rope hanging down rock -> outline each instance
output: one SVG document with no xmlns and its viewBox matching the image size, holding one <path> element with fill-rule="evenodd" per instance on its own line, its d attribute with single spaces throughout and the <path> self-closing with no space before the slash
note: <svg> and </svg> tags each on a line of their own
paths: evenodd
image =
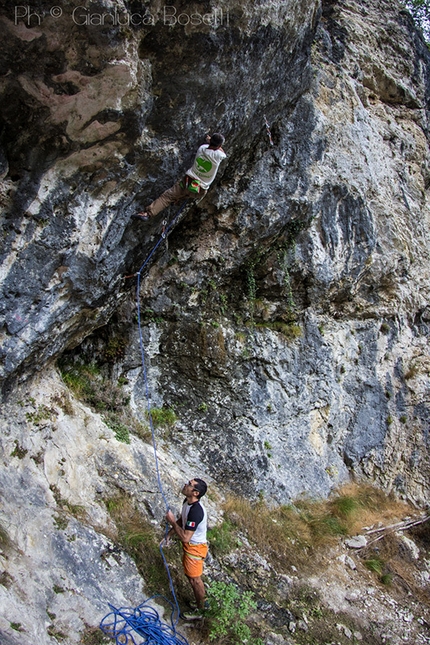
<svg viewBox="0 0 430 645">
<path fill-rule="evenodd" d="M 174 605 L 168 600 L 162 596 L 157 595 L 150 598 L 136 608 L 116 608 L 110 604 L 111 612 L 103 618 L 100 624 L 100 629 L 106 634 L 115 639 L 117 645 L 188 645 L 188 641 L 175 631 L 179 619 L 180 611 L 169 567 L 160 545 L 160 552 L 168 577 L 170 590 L 174 601 Z M 150 252 L 137 273 L 127 277 L 137 277 L 136 288 L 136 297 L 137 315 L 142 368 L 144 378 L 148 417 L 151 433 L 158 487 L 167 511 L 169 506 L 161 481 L 154 426 L 151 411 L 151 401 L 146 366 L 141 319 L 140 294 L 141 274 L 159 246 L 167 237 L 168 233 L 177 222 L 181 213 L 186 205 L 186 201 L 175 214 L 169 225 L 163 224 L 161 236 Z M 164 598 L 172 608 L 170 626 L 161 621 L 157 611 L 147 603 L 154 598 Z M 165 538 L 170 527 L 166 523 Z M 137 641 L 136 634 L 145 639 Z"/>
</svg>

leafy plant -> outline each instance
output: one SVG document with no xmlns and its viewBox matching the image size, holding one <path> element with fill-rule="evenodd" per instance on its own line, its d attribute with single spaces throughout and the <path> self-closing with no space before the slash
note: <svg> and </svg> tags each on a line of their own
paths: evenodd
<svg viewBox="0 0 430 645">
<path fill-rule="evenodd" d="M 249 626 L 244 622 L 251 611 L 256 609 L 256 604 L 253 598 L 253 592 L 241 592 L 235 585 L 226 583 L 221 581 L 214 581 L 208 586 L 207 593 L 209 608 L 206 613 L 210 623 L 209 634 L 209 639 L 214 640 L 228 635 L 230 643 L 243 643 L 249 641 L 251 634 Z"/>
<path fill-rule="evenodd" d="M 94 627 L 86 626 L 86 630 L 81 633 L 80 645 L 108 645 L 112 643 L 112 639 L 104 634 L 98 627 Z"/>
<path fill-rule="evenodd" d="M 10 625 L 11 629 L 15 630 L 16 631 L 20 632 L 24 631 L 24 630 L 21 623 L 11 622 Z"/>
<path fill-rule="evenodd" d="M 213 551 L 214 551 L 215 555 L 220 555 L 228 553 L 238 541 L 235 538 L 234 528 L 230 521 L 225 520 L 221 523 L 208 530 L 208 540 Z"/>
<path fill-rule="evenodd" d="M 172 408 L 151 408 L 151 415 L 154 427 L 166 427 L 173 426 L 177 420 L 177 416 Z"/>
<path fill-rule="evenodd" d="M 41 403 L 34 412 L 26 412 L 26 419 L 30 422 L 37 426 L 41 423 L 41 421 L 50 419 L 53 416 L 57 416 L 57 412 L 49 408 L 45 405 Z"/>
<path fill-rule="evenodd" d="M 113 430 L 117 440 L 126 443 L 130 443 L 130 430 L 144 441 L 149 441 L 151 436 L 148 427 L 142 423 L 132 415 L 129 406 L 129 396 L 122 387 L 128 380 L 120 376 L 116 383 L 104 377 L 98 365 L 94 363 L 70 362 L 62 360 L 59 364 L 63 380 L 76 396 L 97 412 L 103 414 L 103 419 L 107 426 Z"/>
<path fill-rule="evenodd" d="M 124 357 L 127 344 L 127 340 L 121 336 L 112 336 L 109 340 L 104 351 L 104 356 L 107 361 L 112 363 Z"/>
<path fill-rule="evenodd" d="M 130 436 L 129 429 L 122 423 L 114 419 L 108 417 L 104 417 L 104 420 L 107 426 L 114 431 L 116 439 L 121 442 L 128 444 L 130 444 Z"/>
<path fill-rule="evenodd" d="M 20 459 L 24 458 L 28 451 L 28 450 L 21 447 L 18 441 L 19 440 L 15 440 L 15 447 L 13 451 L 11 452 L 10 456 L 12 457 L 16 457 Z"/>
<path fill-rule="evenodd" d="M 267 328 L 280 333 L 287 338 L 291 340 L 302 336 L 302 330 L 298 324 L 292 323 L 287 323 L 283 321 L 275 321 L 271 322 L 258 323 L 256 327 L 263 328 Z"/>
</svg>

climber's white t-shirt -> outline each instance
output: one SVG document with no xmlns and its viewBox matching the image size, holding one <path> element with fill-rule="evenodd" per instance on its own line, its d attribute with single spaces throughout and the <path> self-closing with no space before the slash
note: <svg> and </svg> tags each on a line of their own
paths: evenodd
<svg viewBox="0 0 430 645">
<path fill-rule="evenodd" d="M 214 150 L 209 148 L 209 144 L 203 144 L 198 150 L 192 167 L 187 171 L 187 175 L 199 180 L 203 189 L 207 190 L 215 178 L 219 165 L 226 155 L 221 149 Z"/>
</svg>

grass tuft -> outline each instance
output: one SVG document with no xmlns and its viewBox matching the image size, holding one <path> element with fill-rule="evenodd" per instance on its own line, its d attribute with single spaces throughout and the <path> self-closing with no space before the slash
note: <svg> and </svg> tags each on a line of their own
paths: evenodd
<svg viewBox="0 0 430 645">
<path fill-rule="evenodd" d="M 137 420 L 131 412 L 129 405 L 129 396 L 122 387 L 126 379 L 120 378 L 116 383 L 104 377 L 99 367 L 94 363 L 88 363 L 68 362 L 64 360 L 59 363 L 60 370 L 63 380 L 76 397 L 88 404 L 93 410 L 103 416 L 103 420 L 109 428 L 113 430 L 116 439 L 121 442 L 130 443 L 130 431 L 147 443 L 151 440 L 151 435 L 148 426 Z"/>
<path fill-rule="evenodd" d="M 169 596 L 169 582 L 159 549 L 159 543 L 161 539 L 153 525 L 138 510 L 131 499 L 125 494 L 120 494 L 105 501 L 107 509 L 117 528 L 117 540 L 121 547 L 132 557 L 150 592 Z M 173 566 L 173 569 L 181 570 L 180 563 L 180 549 L 177 554 L 172 547 L 169 551 L 169 562 L 176 562 L 177 567 Z"/>
<path fill-rule="evenodd" d="M 368 485 L 351 484 L 343 488 L 334 496 L 327 500 L 316 500 L 301 498 L 292 505 L 269 508 L 262 499 L 254 503 L 240 498 L 231 497 L 225 504 L 225 522 L 229 528 L 229 545 L 234 544 L 233 530 L 242 532 L 263 552 L 267 553 L 269 557 L 281 571 L 287 571 L 293 566 L 309 567 L 310 556 L 322 548 L 334 544 L 342 537 L 356 534 L 361 531 L 363 526 L 383 521 L 388 524 L 404 514 L 406 509 L 405 505 L 386 495 L 381 491 Z M 224 529 L 221 524 L 218 528 L 221 543 Z"/>
</svg>

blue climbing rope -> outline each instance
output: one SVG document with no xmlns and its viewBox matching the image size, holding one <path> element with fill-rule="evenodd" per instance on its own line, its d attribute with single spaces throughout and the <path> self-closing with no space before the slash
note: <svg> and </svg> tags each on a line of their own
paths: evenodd
<svg viewBox="0 0 430 645">
<path fill-rule="evenodd" d="M 187 641 L 182 635 L 178 634 L 173 626 L 171 627 L 161 621 L 158 612 L 148 603 L 159 596 L 153 596 L 137 607 L 135 608 L 116 608 L 110 604 L 111 612 L 102 619 L 100 626 L 102 631 L 116 640 L 117 645 L 188 645 Z M 145 639 L 136 642 L 136 634 Z"/>
<path fill-rule="evenodd" d="M 115 639 L 117 645 L 188 645 L 188 641 L 175 631 L 179 619 L 180 611 L 169 567 L 160 544 L 160 552 L 168 577 L 170 590 L 174 601 L 174 605 L 167 599 L 162 596 L 153 596 L 135 608 L 116 608 L 110 604 L 111 612 L 103 618 L 100 624 L 100 629 L 106 634 Z M 163 487 L 161 479 L 154 426 L 151 411 L 151 403 L 146 364 L 141 319 L 140 294 L 141 274 L 162 242 L 166 239 L 169 232 L 176 223 L 186 205 L 186 201 L 179 209 L 168 226 L 164 226 L 160 238 L 151 250 L 137 273 L 136 294 L 137 316 L 142 367 L 144 378 L 148 417 L 151 433 L 158 487 L 166 508 L 169 511 L 169 505 Z M 171 606 L 170 626 L 161 621 L 157 611 L 147 603 L 154 598 L 162 598 Z M 134 632 L 145 639 L 136 642 Z M 166 523 L 165 534 L 166 538 L 170 526 Z"/>
<path fill-rule="evenodd" d="M 148 418 L 151 431 L 153 447 L 158 486 L 167 510 L 170 508 L 163 489 L 160 474 L 153 421 L 151 413 L 151 405 L 145 357 L 141 320 L 140 294 L 141 276 L 142 272 L 148 264 L 153 255 L 159 246 L 167 236 L 170 229 L 174 226 L 187 202 L 185 201 L 176 214 L 168 226 L 164 229 L 160 238 L 148 255 L 144 262 L 137 273 L 136 294 L 137 315 L 139 334 L 139 341 L 141 354 L 141 358 L 145 387 L 145 392 L 147 404 Z"/>
</svg>

